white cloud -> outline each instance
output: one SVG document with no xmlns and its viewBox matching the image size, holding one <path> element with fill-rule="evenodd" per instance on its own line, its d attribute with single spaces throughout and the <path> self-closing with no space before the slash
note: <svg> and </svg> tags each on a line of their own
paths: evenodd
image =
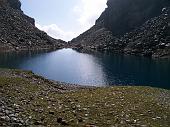
<svg viewBox="0 0 170 127">
<path fill-rule="evenodd" d="M 42 26 L 36 23 L 37 28 L 46 32 L 48 32 L 46 33 L 54 38 L 59 39 L 61 39 L 67 41 L 69 41 L 80 34 L 88 29 L 95 24 L 96 19 L 99 17 L 106 7 L 107 6 L 106 4 L 107 0 L 79 0 L 75 6 L 74 5 L 72 14 L 75 18 L 75 23 L 69 25 L 72 25 L 74 29 L 70 30 L 72 31 L 68 30 L 66 31 L 59 27 L 55 24 L 53 24 Z"/>
<path fill-rule="evenodd" d="M 48 25 L 42 26 L 40 24 L 36 23 L 36 25 L 35 23 L 36 27 L 43 31 L 44 31 L 50 36 L 57 39 L 61 39 L 67 41 L 71 40 L 72 38 L 76 36 L 76 33 L 67 31 L 65 31 L 60 28 L 55 24 Z"/>
<path fill-rule="evenodd" d="M 93 25 L 94 25 L 96 20 L 101 14 L 107 6 L 106 4 L 107 0 L 80 0 L 80 1 L 74 8 L 74 12 L 77 14 L 78 18 L 77 20 L 81 26 L 85 29 L 87 29 L 91 27 Z"/>
</svg>

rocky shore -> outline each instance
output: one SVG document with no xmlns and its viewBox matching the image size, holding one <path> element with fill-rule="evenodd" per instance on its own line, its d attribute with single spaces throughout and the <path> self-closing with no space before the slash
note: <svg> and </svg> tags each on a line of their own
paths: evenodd
<svg viewBox="0 0 170 127">
<path fill-rule="evenodd" d="M 21 50 L 32 50 L 51 49 L 59 49 L 64 47 L 65 43 L 64 41 L 57 39 L 52 38 L 49 36 L 44 32 L 39 30 L 35 25 L 35 20 L 32 18 L 24 14 L 22 10 L 21 9 L 21 4 L 19 0 L 0 0 L 0 52 L 23 51 Z"/>
<path fill-rule="evenodd" d="M 169 127 L 170 123 L 170 91 L 162 89 L 147 87 L 140 87 L 130 86 L 97 88 L 97 87 L 89 88 L 91 87 L 83 87 L 56 82 L 48 80 L 42 77 L 36 75 L 29 71 L 14 70 L 4 69 L 0 69 L 0 126 L 3 127 L 12 126 L 10 127 L 18 126 L 16 127 L 23 126 L 60 127 L 64 126 L 75 127 L 130 127 L 134 126 L 139 127 L 146 127 L 151 126 L 156 127 L 158 126 Z"/>
<path fill-rule="evenodd" d="M 170 39 L 169 41 L 170 35 L 170 1 L 166 0 L 162 1 L 158 0 L 155 1 L 151 0 L 143 0 L 145 1 L 140 0 L 134 1 L 130 0 L 124 1 L 112 0 L 108 0 L 108 7 L 102 14 L 96 22 L 94 26 L 76 38 L 74 38 L 70 43 L 69 41 L 70 47 L 83 52 L 88 51 L 113 52 L 120 52 L 126 54 L 140 55 L 149 57 L 158 58 L 170 58 Z"/>
</svg>

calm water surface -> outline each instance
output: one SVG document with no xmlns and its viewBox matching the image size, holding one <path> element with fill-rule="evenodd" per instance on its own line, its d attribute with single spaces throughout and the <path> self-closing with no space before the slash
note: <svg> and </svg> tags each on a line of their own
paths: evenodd
<svg viewBox="0 0 170 127">
<path fill-rule="evenodd" d="M 71 49 L 63 49 L 58 51 L 50 52 L 28 52 L 22 53 L 16 54 L 18 53 L 12 53 L 0 54 L 0 68 L 15 68 L 20 69 L 31 70 L 35 73 L 50 79 L 70 83 L 85 85 L 93 85 L 97 86 L 110 85 L 144 85 L 165 88 L 170 89 L 170 60 L 165 59 L 159 60 L 154 60 L 147 58 L 131 56 L 126 56 L 118 54 L 89 54 L 79 53 Z"/>
</svg>

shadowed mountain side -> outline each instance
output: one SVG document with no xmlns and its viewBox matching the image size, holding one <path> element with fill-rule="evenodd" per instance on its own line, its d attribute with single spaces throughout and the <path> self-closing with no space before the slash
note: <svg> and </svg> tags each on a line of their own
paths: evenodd
<svg viewBox="0 0 170 127">
<path fill-rule="evenodd" d="M 13 51 L 33 49 L 54 49 L 63 47 L 65 41 L 53 39 L 44 32 L 35 27 L 35 20 L 32 18 L 24 14 L 20 8 L 21 6 L 21 4 L 19 0 L 0 0 L 0 52 L 9 51 Z"/>
<path fill-rule="evenodd" d="M 140 26 L 148 20 L 149 20 L 154 17 L 159 16 L 161 13 L 162 8 L 166 7 L 170 5 L 170 1 L 168 0 L 126 0 L 108 0 L 107 4 L 108 8 L 106 8 L 106 9 L 97 20 L 96 23 L 103 21 L 104 22 L 104 26 L 112 32 L 114 36 L 118 36 L 126 34 L 126 33 L 131 31 L 134 29 L 135 29 Z"/>
<path fill-rule="evenodd" d="M 86 50 L 109 51 L 115 51 L 133 54 L 149 56 L 158 57 L 165 57 L 170 56 L 170 44 L 169 40 L 170 34 L 169 26 L 170 18 L 169 10 L 170 0 L 140 0 L 134 1 L 130 0 L 124 1 L 113 0 L 109 0 L 107 4 L 108 7 L 101 15 L 94 26 L 87 31 L 76 38 L 73 39 L 70 43 L 75 49 L 82 50 Z"/>
</svg>

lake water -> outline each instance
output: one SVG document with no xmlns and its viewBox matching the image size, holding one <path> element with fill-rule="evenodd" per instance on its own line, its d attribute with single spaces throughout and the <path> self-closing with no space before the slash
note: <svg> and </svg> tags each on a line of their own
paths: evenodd
<svg viewBox="0 0 170 127">
<path fill-rule="evenodd" d="M 170 89 L 170 60 L 164 59 L 155 60 L 147 58 L 142 57 L 119 55 L 121 54 L 88 54 L 80 53 L 71 49 L 63 49 L 58 51 L 48 52 L 34 52 L 12 53 L 0 54 L 0 68 L 15 68 L 20 69 L 31 70 L 35 73 L 50 79 L 69 83 L 85 85 L 103 86 L 110 85 L 142 85 L 158 87 Z"/>
</svg>

